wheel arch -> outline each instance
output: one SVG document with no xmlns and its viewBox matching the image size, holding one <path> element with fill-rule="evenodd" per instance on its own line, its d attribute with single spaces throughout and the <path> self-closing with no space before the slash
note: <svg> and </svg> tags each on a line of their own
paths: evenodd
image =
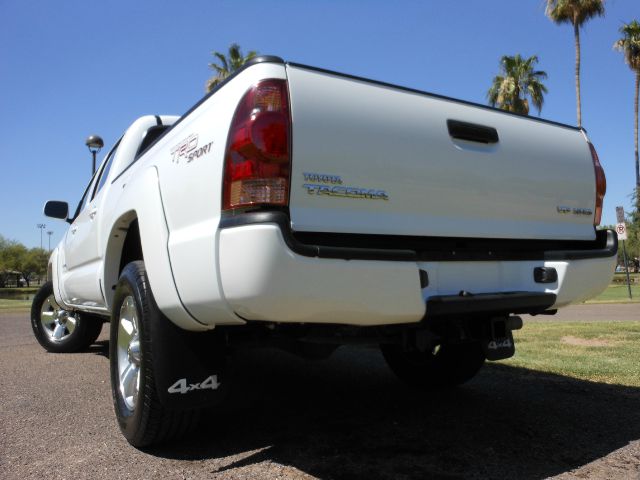
<svg viewBox="0 0 640 480">
<path fill-rule="evenodd" d="M 107 308 L 111 310 L 113 304 L 115 289 L 122 270 L 131 261 L 144 260 L 149 280 L 149 286 L 161 311 L 179 327 L 189 330 L 205 330 L 212 327 L 206 327 L 195 319 L 185 308 L 180 298 L 175 282 L 167 247 L 169 236 L 160 188 L 157 167 L 150 166 L 140 169 L 133 169 L 111 186 L 123 189 L 112 211 L 114 220 L 110 222 L 109 234 L 106 238 L 102 280 Z"/>
<path fill-rule="evenodd" d="M 61 253 L 63 253 L 63 249 L 58 246 L 51 252 L 48 262 L 47 269 L 47 280 L 52 282 L 53 288 L 54 296 L 59 305 L 69 308 L 69 306 L 63 301 L 64 299 L 63 285 L 61 282 L 60 273 L 61 273 L 60 269 Z"/>
<path fill-rule="evenodd" d="M 112 307 L 115 289 L 121 272 L 125 265 L 131 261 L 138 260 L 143 260 L 143 256 L 140 235 L 140 231 L 137 212 L 134 210 L 129 210 L 123 214 L 115 221 L 109 234 L 105 252 L 104 267 L 104 277 L 103 281 L 105 298 L 108 308 Z"/>
</svg>

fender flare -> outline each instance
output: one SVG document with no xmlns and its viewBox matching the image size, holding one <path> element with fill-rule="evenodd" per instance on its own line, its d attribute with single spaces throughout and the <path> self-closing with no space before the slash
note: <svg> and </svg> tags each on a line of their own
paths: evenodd
<svg viewBox="0 0 640 480">
<path fill-rule="evenodd" d="M 72 308 L 63 301 L 63 297 L 59 282 L 59 255 L 59 247 L 56 247 L 51 253 L 49 258 L 47 272 L 47 279 L 52 281 L 54 297 L 59 305 L 68 308 Z"/>
<path fill-rule="evenodd" d="M 144 170 L 136 172 L 135 176 L 127 175 L 112 184 L 110 188 L 118 188 L 123 190 L 114 209 L 110 232 L 106 240 L 102 277 L 105 288 L 105 299 L 109 308 L 113 305 L 113 294 L 119 275 L 120 259 L 126 234 L 132 222 L 137 218 L 143 255 L 152 293 L 159 308 L 174 324 L 186 330 L 199 331 L 209 330 L 212 326 L 207 326 L 196 320 L 187 310 L 181 300 L 176 287 L 167 246 L 169 236 L 160 189 L 158 171 L 155 166 L 148 166 Z"/>
</svg>

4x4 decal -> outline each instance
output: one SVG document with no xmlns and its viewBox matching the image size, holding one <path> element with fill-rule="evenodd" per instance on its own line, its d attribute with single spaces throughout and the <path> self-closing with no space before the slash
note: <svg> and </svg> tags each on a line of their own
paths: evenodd
<svg viewBox="0 0 640 480">
<path fill-rule="evenodd" d="M 186 377 L 178 380 L 168 388 L 168 393 L 176 393 L 185 394 L 193 391 L 200 390 L 204 390 L 208 389 L 215 390 L 220 387 L 221 383 L 218 382 L 217 375 L 211 375 L 201 382 L 199 383 L 188 384 Z"/>
</svg>

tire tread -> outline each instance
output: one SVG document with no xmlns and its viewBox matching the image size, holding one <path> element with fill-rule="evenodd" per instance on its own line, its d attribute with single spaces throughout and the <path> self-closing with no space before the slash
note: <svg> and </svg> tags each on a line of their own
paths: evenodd
<svg viewBox="0 0 640 480">
<path fill-rule="evenodd" d="M 153 346 L 148 328 L 143 328 L 142 333 L 144 373 L 144 392 L 142 400 L 138 407 L 143 409 L 139 425 L 130 437 L 122 430 L 130 444 L 137 447 L 145 447 L 166 442 L 192 431 L 196 427 L 199 415 L 197 410 L 174 410 L 164 407 L 158 399 L 153 371 Z M 162 314 L 156 304 L 148 285 L 145 266 L 143 261 L 135 261 L 128 264 L 123 270 L 121 277 L 135 283 L 135 288 L 142 293 L 144 298 L 143 305 L 137 305 L 144 310 L 140 313 L 141 321 L 153 318 L 154 314 Z M 113 320 L 117 328 L 112 328 L 112 334 L 117 331 L 118 321 L 116 317 L 118 308 L 116 304 Z M 117 415 L 119 415 L 117 404 L 114 397 Z M 115 336 L 111 340 L 115 342 Z"/>
</svg>

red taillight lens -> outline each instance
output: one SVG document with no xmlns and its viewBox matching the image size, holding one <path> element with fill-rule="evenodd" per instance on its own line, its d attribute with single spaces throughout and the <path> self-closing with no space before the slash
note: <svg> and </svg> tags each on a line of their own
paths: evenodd
<svg viewBox="0 0 640 480">
<path fill-rule="evenodd" d="M 222 206 L 224 210 L 257 205 L 269 205 L 284 206 L 288 205 L 290 167 L 290 117 L 287 87 L 286 81 L 278 79 L 263 80 L 248 90 L 238 105 L 231 124 L 225 156 L 225 166 L 223 186 L 223 202 Z"/>
<path fill-rule="evenodd" d="M 603 169 L 599 161 L 598 155 L 593 145 L 589 142 L 588 144 L 590 149 L 594 167 L 595 175 L 596 192 L 595 205 L 594 226 L 598 226 L 600 224 L 601 220 L 603 204 L 603 200 L 606 193 L 606 177 Z"/>
</svg>

